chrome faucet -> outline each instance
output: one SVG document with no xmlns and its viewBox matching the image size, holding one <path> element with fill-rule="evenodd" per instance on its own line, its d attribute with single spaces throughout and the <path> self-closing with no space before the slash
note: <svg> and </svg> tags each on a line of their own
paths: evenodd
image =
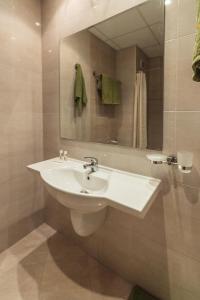
<svg viewBox="0 0 200 300">
<path fill-rule="evenodd" d="M 84 157 L 84 159 L 90 159 L 90 163 L 87 163 L 83 165 L 83 168 L 86 169 L 90 167 L 91 168 L 89 172 L 88 171 L 88 176 L 93 173 L 97 171 L 98 169 L 98 159 L 94 157 Z"/>
</svg>

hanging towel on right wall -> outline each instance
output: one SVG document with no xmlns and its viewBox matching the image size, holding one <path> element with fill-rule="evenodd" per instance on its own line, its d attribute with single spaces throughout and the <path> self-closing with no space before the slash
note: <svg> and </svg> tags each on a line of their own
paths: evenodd
<svg viewBox="0 0 200 300">
<path fill-rule="evenodd" d="M 193 75 L 193 80 L 199 82 L 200 82 L 200 0 L 196 0 L 197 6 L 197 19 L 196 23 L 197 25 L 197 29 L 195 43 L 194 50 L 193 61 L 192 66 L 194 74 Z"/>
<path fill-rule="evenodd" d="M 134 106 L 134 122 L 133 127 L 134 125 L 133 132 L 133 147 L 143 149 L 147 148 L 147 94 L 146 77 L 145 73 L 143 71 L 139 71 L 136 75 L 135 91 Z"/>
</svg>

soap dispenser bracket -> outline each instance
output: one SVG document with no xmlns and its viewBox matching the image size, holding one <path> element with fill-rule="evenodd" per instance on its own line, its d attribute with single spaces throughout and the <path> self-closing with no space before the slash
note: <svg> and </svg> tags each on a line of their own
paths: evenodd
<svg viewBox="0 0 200 300">
<path fill-rule="evenodd" d="M 169 156 L 161 154 L 148 154 L 147 157 L 151 162 L 153 164 L 163 164 L 172 165 L 176 165 L 178 164 L 176 155 L 172 154 L 174 155 L 169 155 Z"/>
<path fill-rule="evenodd" d="M 153 164 L 157 164 L 155 165 L 162 164 L 166 164 L 170 166 L 176 165 L 181 172 L 184 173 L 190 173 L 192 169 L 192 162 L 193 154 L 189 152 L 178 152 L 178 158 L 177 156 L 173 154 L 168 156 L 161 154 L 151 154 L 147 155 L 147 157 L 151 162 Z"/>
<path fill-rule="evenodd" d="M 174 155 L 169 155 L 167 158 L 166 163 L 169 165 L 178 165 L 178 161 L 176 156 Z"/>
</svg>

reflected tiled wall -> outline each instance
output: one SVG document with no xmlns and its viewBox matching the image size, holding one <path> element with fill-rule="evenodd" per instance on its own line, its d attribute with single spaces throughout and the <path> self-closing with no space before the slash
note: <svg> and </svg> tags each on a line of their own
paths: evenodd
<svg viewBox="0 0 200 300">
<path fill-rule="evenodd" d="M 43 155 L 42 112 L 42 91 L 41 76 L 42 72 L 41 63 L 41 29 L 35 25 L 35 22 L 41 22 L 40 17 L 40 1 L 22 0 L 20 1 L 14 0 L 12 1 L 0 1 L 0 107 L 0 172 L 1 170 L 0 183 L 0 251 L 8 247 L 29 232 L 35 227 L 42 222 L 43 219 L 41 210 L 43 206 L 42 193 L 39 181 L 27 171 L 26 165 L 42 159 Z"/>
<path fill-rule="evenodd" d="M 96 80 L 93 75 L 93 71 L 97 75 L 102 74 L 106 74 L 115 79 L 116 67 L 116 51 L 106 43 L 91 34 L 90 42 L 91 52 L 91 91 L 90 89 L 91 97 L 91 141 L 96 141 L 101 142 L 108 143 L 117 137 L 117 123 L 115 117 L 115 113 L 116 107 L 112 105 L 102 105 L 101 101 L 102 101 L 97 90 Z"/>
<path fill-rule="evenodd" d="M 163 140 L 163 57 L 157 57 L 149 59 L 149 63 L 147 76 L 148 80 L 148 88 L 147 86 L 148 94 L 148 131 L 148 149 L 153 149 L 162 150 Z"/>
<path fill-rule="evenodd" d="M 133 125 L 134 105 L 134 101 L 135 89 L 134 85 L 136 78 L 136 47 L 131 47 L 123 49 L 117 51 L 116 62 L 116 74 L 117 78 L 121 83 L 121 97 L 123 100 L 120 105 L 116 107 L 116 115 L 115 117 L 118 122 L 118 136 L 119 144 L 127 146 L 133 146 Z"/>
<path fill-rule="evenodd" d="M 55 0 L 43 0 L 43 7 L 44 27 L 43 31 L 44 85 L 44 139 L 45 159 L 57 155 L 59 148 L 67 148 L 73 157 L 81 158 L 86 155 L 92 155 L 98 157 L 101 163 L 113 167 L 162 178 L 163 182 L 162 190 L 148 213 L 144 219 L 139 219 L 113 209 L 109 210 L 107 221 L 99 231 L 90 237 L 82 239 L 73 233 L 69 217 L 69 212 L 60 205 L 53 199 L 49 198 L 47 202 L 46 219 L 48 223 L 62 232 L 69 238 L 75 239 L 84 249 L 104 263 L 134 283 L 139 284 L 162 299 L 179 300 L 199 300 L 200 296 L 200 188 L 199 156 L 200 142 L 200 103 L 199 99 L 200 85 L 191 80 L 192 74 L 191 67 L 195 25 L 195 0 L 173 0 L 171 5 L 166 7 L 165 77 L 164 140 L 164 150 L 168 153 L 174 152 L 178 149 L 188 149 L 195 152 L 194 168 L 190 175 L 184 175 L 169 167 L 157 166 L 151 166 L 145 157 L 145 152 L 119 147 L 73 142 L 69 142 L 59 138 L 59 97 L 58 46 L 59 38 L 88 26 L 125 9 L 134 5 L 133 1 L 112 1 L 102 0 L 96 9 L 92 9 L 89 0 L 79 1 Z M 47 52 L 51 48 L 51 53 Z"/>
</svg>

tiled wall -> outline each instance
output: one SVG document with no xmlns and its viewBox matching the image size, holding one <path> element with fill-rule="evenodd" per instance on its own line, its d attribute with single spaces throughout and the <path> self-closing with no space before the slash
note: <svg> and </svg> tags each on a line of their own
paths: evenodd
<svg viewBox="0 0 200 300">
<path fill-rule="evenodd" d="M 4 249 L 29 232 L 36 226 L 41 223 L 43 218 L 41 210 L 43 206 L 42 193 L 40 184 L 34 176 L 27 171 L 26 165 L 42 159 L 42 146 L 43 142 L 42 125 L 42 89 L 41 78 L 42 74 L 41 61 L 41 29 L 35 25 L 35 22 L 41 22 L 40 1 L 36 0 L 15 0 L 11 1 L 0 1 L 0 174 L 0 251 Z"/>
<path fill-rule="evenodd" d="M 134 5 L 133 1 L 112 1 L 102 0 L 99 7 L 93 10 L 90 6 L 91 0 L 80 1 L 54 0 L 43 0 L 43 10 L 44 26 L 43 30 L 44 86 L 44 140 L 45 158 L 54 157 L 57 153 L 59 148 L 67 148 L 73 157 L 81 158 L 86 155 L 93 155 L 98 157 L 101 163 L 118 168 L 135 172 L 163 178 L 163 185 L 161 193 L 146 216 L 143 220 L 133 217 L 113 209 L 109 210 L 107 221 L 101 229 L 91 237 L 82 239 L 73 233 L 69 218 L 69 212 L 58 204 L 54 199 L 48 198 L 47 204 L 46 217 L 47 222 L 64 233 L 67 237 L 75 239 L 83 248 L 102 262 L 134 283 L 137 283 L 163 299 L 178 300 L 198 300 L 200 295 L 200 188 L 199 156 L 200 152 L 200 84 L 191 81 L 192 74 L 191 67 L 195 25 L 195 0 L 173 0 L 171 5 L 166 7 L 165 77 L 164 150 L 170 153 L 180 149 L 192 150 L 195 154 L 194 167 L 191 175 L 183 175 L 171 167 L 151 166 L 145 157 L 145 152 L 133 150 L 126 148 L 84 143 L 70 142 L 59 139 L 59 72 L 58 68 L 59 38 L 88 26 L 125 9 Z M 47 51 L 51 49 L 51 54 Z"/>
</svg>

